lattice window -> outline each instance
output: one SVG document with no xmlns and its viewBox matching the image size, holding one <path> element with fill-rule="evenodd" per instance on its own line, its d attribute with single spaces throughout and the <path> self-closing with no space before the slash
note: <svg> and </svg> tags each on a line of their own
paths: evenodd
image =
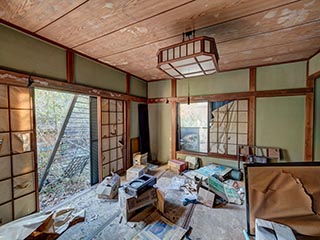
<svg viewBox="0 0 320 240">
<path fill-rule="evenodd" d="M 116 172 L 122 170 L 124 167 L 124 157 L 125 129 L 125 115 L 124 111 L 125 107 L 125 102 L 120 100 L 116 100 L 103 98 L 101 100 L 101 123 L 102 151 L 102 176 L 104 177 L 108 176 L 112 172 Z"/>
</svg>

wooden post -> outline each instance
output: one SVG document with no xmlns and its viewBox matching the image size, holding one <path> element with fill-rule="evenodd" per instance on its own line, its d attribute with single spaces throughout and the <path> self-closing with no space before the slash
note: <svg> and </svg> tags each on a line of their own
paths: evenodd
<svg viewBox="0 0 320 240">
<path fill-rule="evenodd" d="M 249 117 L 248 142 L 249 145 L 255 145 L 255 129 L 256 109 L 256 97 L 254 93 L 253 95 L 249 97 Z M 250 92 L 256 93 L 256 69 L 257 68 L 253 67 L 251 68 L 250 69 L 249 88 Z"/>
<path fill-rule="evenodd" d="M 126 125 L 126 158 L 124 171 L 131 167 L 132 163 L 131 162 L 131 152 L 130 147 L 131 149 L 130 138 L 130 117 L 131 101 L 129 100 L 127 101 L 126 102 L 126 113 L 125 111 L 126 116 L 125 118 L 126 122 L 125 127 Z M 126 94 L 129 95 L 130 95 L 130 83 L 131 75 L 127 73 L 126 76 Z"/>
<path fill-rule="evenodd" d="M 71 50 L 67 50 L 66 53 L 66 73 L 67 77 L 66 75 L 67 81 L 69 83 L 74 83 L 74 54 Z"/>
<path fill-rule="evenodd" d="M 171 157 L 172 159 L 176 159 L 176 121 L 177 121 L 176 116 L 177 115 L 176 108 L 177 104 L 176 101 L 172 101 L 171 103 L 170 101 L 171 107 Z M 176 97 L 176 79 L 172 79 L 171 82 L 171 97 L 174 98 Z"/>
<path fill-rule="evenodd" d="M 305 116 L 305 137 L 304 156 L 304 161 L 313 161 L 313 138 L 314 118 L 314 94 L 315 78 L 309 78 L 309 80 L 307 76 L 307 82 L 306 84 L 308 88 L 312 88 L 313 90 L 314 91 L 306 94 Z"/>
</svg>

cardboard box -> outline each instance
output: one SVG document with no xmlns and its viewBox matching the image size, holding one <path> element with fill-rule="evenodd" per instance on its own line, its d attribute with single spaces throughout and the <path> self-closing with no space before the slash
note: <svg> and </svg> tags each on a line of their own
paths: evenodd
<svg viewBox="0 0 320 240">
<path fill-rule="evenodd" d="M 175 160 L 169 160 L 168 164 L 168 168 L 171 170 L 176 171 L 174 172 L 180 173 L 186 170 L 187 165 L 186 162 L 178 160 L 173 159 Z"/>
<path fill-rule="evenodd" d="M 198 193 L 198 198 L 197 200 L 203 204 L 211 208 L 213 208 L 215 199 L 215 194 L 212 192 L 202 187 L 200 187 Z"/>
<path fill-rule="evenodd" d="M 134 165 L 147 165 L 148 153 L 140 154 L 142 153 L 138 152 L 133 154 L 133 159 Z"/>
<path fill-rule="evenodd" d="M 216 194 L 222 198 L 226 200 L 230 203 L 233 203 L 241 205 L 243 202 L 240 196 L 237 192 L 233 187 L 226 184 L 220 181 L 219 179 L 214 176 L 209 176 L 208 180 L 209 188 Z"/>
<path fill-rule="evenodd" d="M 120 176 L 117 174 L 115 174 L 111 177 L 106 177 L 99 185 L 96 190 L 96 192 L 98 196 L 98 198 L 113 198 L 117 195 L 120 184 Z"/>
<path fill-rule="evenodd" d="M 290 227 L 277 223 L 257 218 L 256 217 L 255 227 L 256 231 L 255 238 L 257 240 L 267 240 L 271 239 L 286 240 L 296 240 L 296 237 L 295 237 L 293 232 Z"/>
<path fill-rule="evenodd" d="M 148 205 L 153 203 L 157 201 L 157 196 L 156 189 L 152 187 L 137 197 L 130 195 L 125 192 L 124 188 L 120 188 L 119 191 L 119 202 L 122 215 L 127 222 L 131 217 L 135 215 L 137 210 Z"/>
<path fill-rule="evenodd" d="M 147 166 L 145 165 L 135 165 L 133 166 L 126 171 L 126 177 L 127 181 L 131 181 L 131 180 L 139 177 L 145 173 L 147 172 Z"/>
</svg>

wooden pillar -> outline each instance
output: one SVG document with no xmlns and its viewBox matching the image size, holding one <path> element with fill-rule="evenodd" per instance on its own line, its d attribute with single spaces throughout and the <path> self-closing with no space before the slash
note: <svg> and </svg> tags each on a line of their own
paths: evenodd
<svg viewBox="0 0 320 240">
<path fill-rule="evenodd" d="M 315 78 L 312 78 L 308 79 L 307 77 L 307 87 L 309 88 L 313 88 L 313 92 L 309 93 L 306 94 L 305 111 L 305 136 L 304 155 L 304 161 L 313 161 L 313 138 L 314 118 L 314 92 Z"/>
<path fill-rule="evenodd" d="M 249 89 L 249 91 L 253 93 L 252 96 L 249 97 L 249 129 L 248 144 L 251 145 L 255 145 L 255 130 L 256 110 L 256 98 L 255 94 L 256 90 L 256 67 L 251 67 L 253 68 L 250 68 Z"/>
<path fill-rule="evenodd" d="M 176 159 L 176 121 L 177 121 L 176 117 L 177 113 L 176 110 L 177 104 L 175 100 L 174 100 L 170 102 L 171 108 L 171 157 L 172 159 Z M 174 98 L 176 97 L 176 79 L 172 79 L 171 82 L 171 97 Z"/>
<path fill-rule="evenodd" d="M 67 49 L 66 56 L 66 78 L 68 83 L 74 83 L 74 53 L 72 51 L 68 50 Z"/>
<path fill-rule="evenodd" d="M 131 102 L 129 99 L 126 103 L 126 113 L 125 111 L 126 117 L 125 116 L 126 122 L 126 159 L 124 168 L 125 170 L 131 167 L 132 163 L 131 162 L 131 151 L 130 132 L 130 118 Z M 126 94 L 129 95 L 130 95 L 130 82 L 131 76 L 128 72 L 126 75 Z"/>
</svg>

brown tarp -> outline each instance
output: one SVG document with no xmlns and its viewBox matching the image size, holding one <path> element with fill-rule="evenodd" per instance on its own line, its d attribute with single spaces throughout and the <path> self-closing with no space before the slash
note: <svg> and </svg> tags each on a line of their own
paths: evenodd
<svg viewBox="0 0 320 240">
<path fill-rule="evenodd" d="M 254 233 L 255 218 L 259 218 L 273 221 L 287 225 L 300 234 L 311 236 L 320 236 L 320 189 L 319 185 L 320 181 L 320 166 L 305 167 L 301 166 L 297 167 L 293 166 L 289 167 L 276 166 L 274 167 L 248 167 L 248 189 L 249 199 L 250 225 L 251 227 L 250 232 Z"/>
</svg>

